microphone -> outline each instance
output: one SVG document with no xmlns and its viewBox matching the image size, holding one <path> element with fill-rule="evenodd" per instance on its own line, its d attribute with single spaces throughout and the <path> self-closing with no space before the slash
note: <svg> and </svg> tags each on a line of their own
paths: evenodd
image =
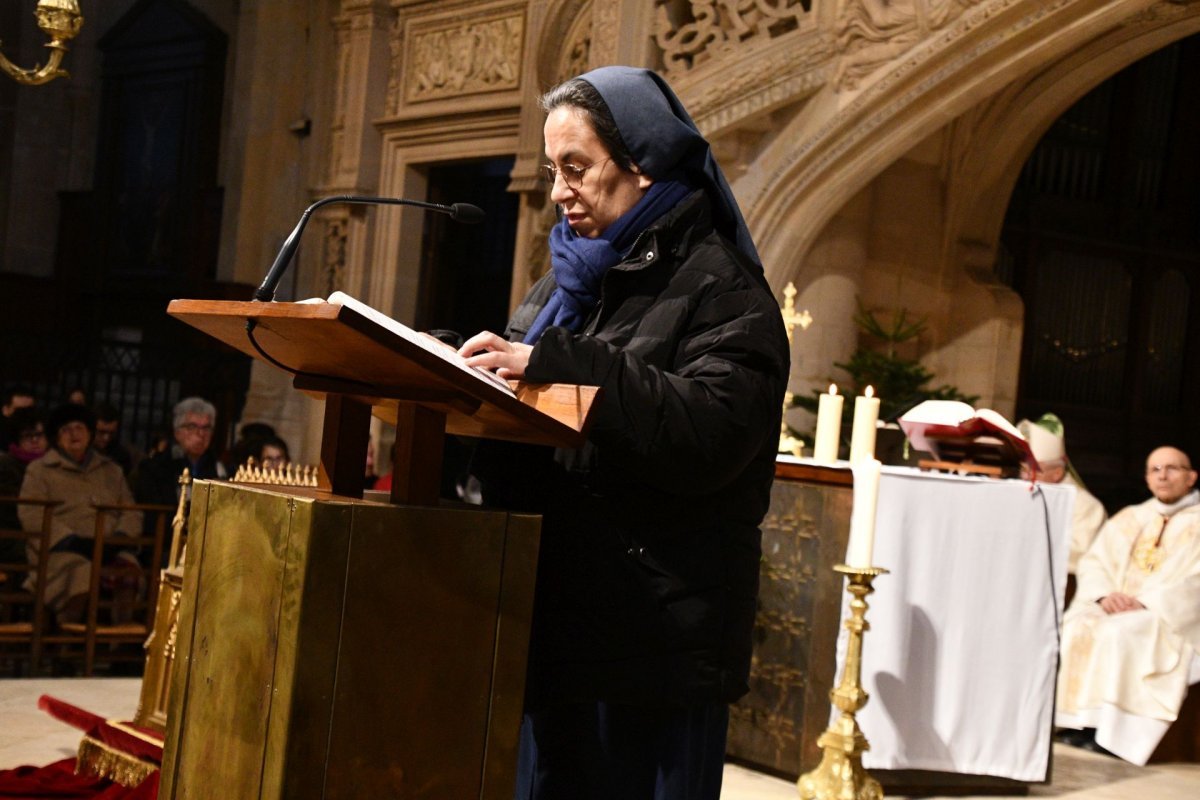
<svg viewBox="0 0 1200 800">
<path fill-rule="evenodd" d="M 412 206 L 447 214 L 456 221 L 468 224 L 476 224 L 484 219 L 485 213 L 477 206 L 465 203 L 455 203 L 449 206 L 440 204 L 399 198 L 349 195 L 341 195 L 323 198 L 315 202 L 304 211 L 297 225 L 286 239 L 263 282 L 253 295 L 256 301 L 269 302 L 274 299 L 276 288 L 283 274 L 293 257 L 303 231 L 309 218 L 316 209 L 327 204 L 337 203 L 378 205 L 383 204 Z"/>
</svg>

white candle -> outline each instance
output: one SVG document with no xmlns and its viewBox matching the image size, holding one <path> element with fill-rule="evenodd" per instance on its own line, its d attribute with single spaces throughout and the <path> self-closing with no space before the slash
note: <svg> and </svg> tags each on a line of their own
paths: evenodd
<svg viewBox="0 0 1200 800">
<path fill-rule="evenodd" d="M 813 458 L 819 462 L 831 463 L 837 460 L 837 456 L 844 398 L 837 394 L 836 384 L 831 384 L 828 393 L 820 395 Z"/>
<path fill-rule="evenodd" d="M 876 430 L 880 405 L 880 399 L 873 396 L 873 387 L 868 386 L 863 395 L 858 396 L 855 401 L 854 416 L 849 460 L 852 464 L 866 457 L 873 457 L 875 453 Z"/>
<path fill-rule="evenodd" d="M 846 562 L 847 566 L 858 568 L 870 568 L 873 552 L 875 524 L 881 468 L 881 462 L 871 457 L 866 457 L 851 465 L 853 476 L 853 502 Z"/>
</svg>

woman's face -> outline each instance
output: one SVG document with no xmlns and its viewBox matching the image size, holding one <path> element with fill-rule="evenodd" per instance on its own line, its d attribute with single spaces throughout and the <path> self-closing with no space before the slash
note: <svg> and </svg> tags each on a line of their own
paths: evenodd
<svg viewBox="0 0 1200 800">
<path fill-rule="evenodd" d="M 583 110 L 569 106 L 559 106 L 549 113 L 544 127 L 545 151 L 551 165 L 559 169 L 550 194 L 552 201 L 560 206 L 571 228 L 579 235 L 588 238 L 596 238 L 640 200 L 652 183 L 649 177 L 639 172 L 623 170 L 611 160 L 611 154 L 595 133 Z M 577 170 L 585 170 L 580 176 Z"/>
<path fill-rule="evenodd" d="M 32 453 L 43 454 L 47 448 L 47 441 L 42 423 L 37 423 L 35 427 L 23 430 L 18 434 L 18 445 L 22 450 Z"/>
<path fill-rule="evenodd" d="M 57 434 L 56 444 L 61 451 L 77 462 L 82 462 L 91 442 L 92 436 L 91 432 L 83 422 L 77 421 L 71 421 L 60 427 Z"/>
<path fill-rule="evenodd" d="M 288 459 L 283 450 L 276 445 L 267 444 L 262 447 L 261 456 L 262 465 L 264 468 L 279 469 L 284 468 L 287 464 Z"/>
</svg>

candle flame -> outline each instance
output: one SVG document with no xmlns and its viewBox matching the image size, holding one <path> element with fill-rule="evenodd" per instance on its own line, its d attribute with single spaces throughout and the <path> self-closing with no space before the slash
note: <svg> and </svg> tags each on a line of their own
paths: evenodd
<svg viewBox="0 0 1200 800">
<path fill-rule="evenodd" d="M 829 395 L 837 395 L 838 392 L 836 384 L 831 383 L 829 389 Z"/>
<path fill-rule="evenodd" d="M 874 391 L 872 386 L 868 385 L 864 392 L 864 397 L 870 398 L 874 396 Z"/>
</svg>

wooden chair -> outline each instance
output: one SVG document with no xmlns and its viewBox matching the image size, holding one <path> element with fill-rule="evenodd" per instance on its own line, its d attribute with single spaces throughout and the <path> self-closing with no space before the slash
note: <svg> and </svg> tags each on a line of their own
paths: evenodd
<svg viewBox="0 0 1200 800">
<path fill-rule="evenodd" d="M 58 634 L 46 637 L 46 641 L 83 642 L 84 675 L 90 677 L 94 672 L 98 644 L 110 646 L 105 660 L 142 662 L 145 657 L 142 647 L 150 633 L 157 600 L 159 571 L 161 567 L 167 515 L 174 511 L 173 506 L 150 504 L 95 504 L 96 518 L 86 614 L 84 623 L 63 623 Z M 117 544 L 147 548 L 150 557 L 139 565 L 139 587 L 137 596 L 126 604 L 102 595 L 101 588 L 106 577 L 127 574 L 105 562 L 104 551 L 106 543 Z M 135 536 L 123 536 L 118 541 L 105 531 L 105 519 L 108 514 L 137 511 L 156 515 L 152 533 Z M 112 622 L 112 610 L 121 605 L 131 612 L 130 621 Z M 116 646 L 136 643 L 137 649 L 131 653 L 120 653 Z"/>
<path fill-rule="evenodd" d="M 42 507 L 42 522 L 39 530 L 31 531 L 9 528 L 0 528 L 0 539 L 21 542 L 27 548 L 31 542 L 39 554 L 38 567 L 33 569 L 34 583 L 32 590 L 25 589 L 24 584 L 31 567 L 27 560 L 0 562 L 0 654 L 16 668 L 23 662 L 28 663 L 29 674 L 36 675 L 39 671 L 44 637 L 48 623 L 44 605 L 45 567 L 53 510 L 60 502 L 37 499 L 24 499 L 17 497 L 0 497 L 0 506 L 18 507 L 22 505 Z"/>
</svg>

